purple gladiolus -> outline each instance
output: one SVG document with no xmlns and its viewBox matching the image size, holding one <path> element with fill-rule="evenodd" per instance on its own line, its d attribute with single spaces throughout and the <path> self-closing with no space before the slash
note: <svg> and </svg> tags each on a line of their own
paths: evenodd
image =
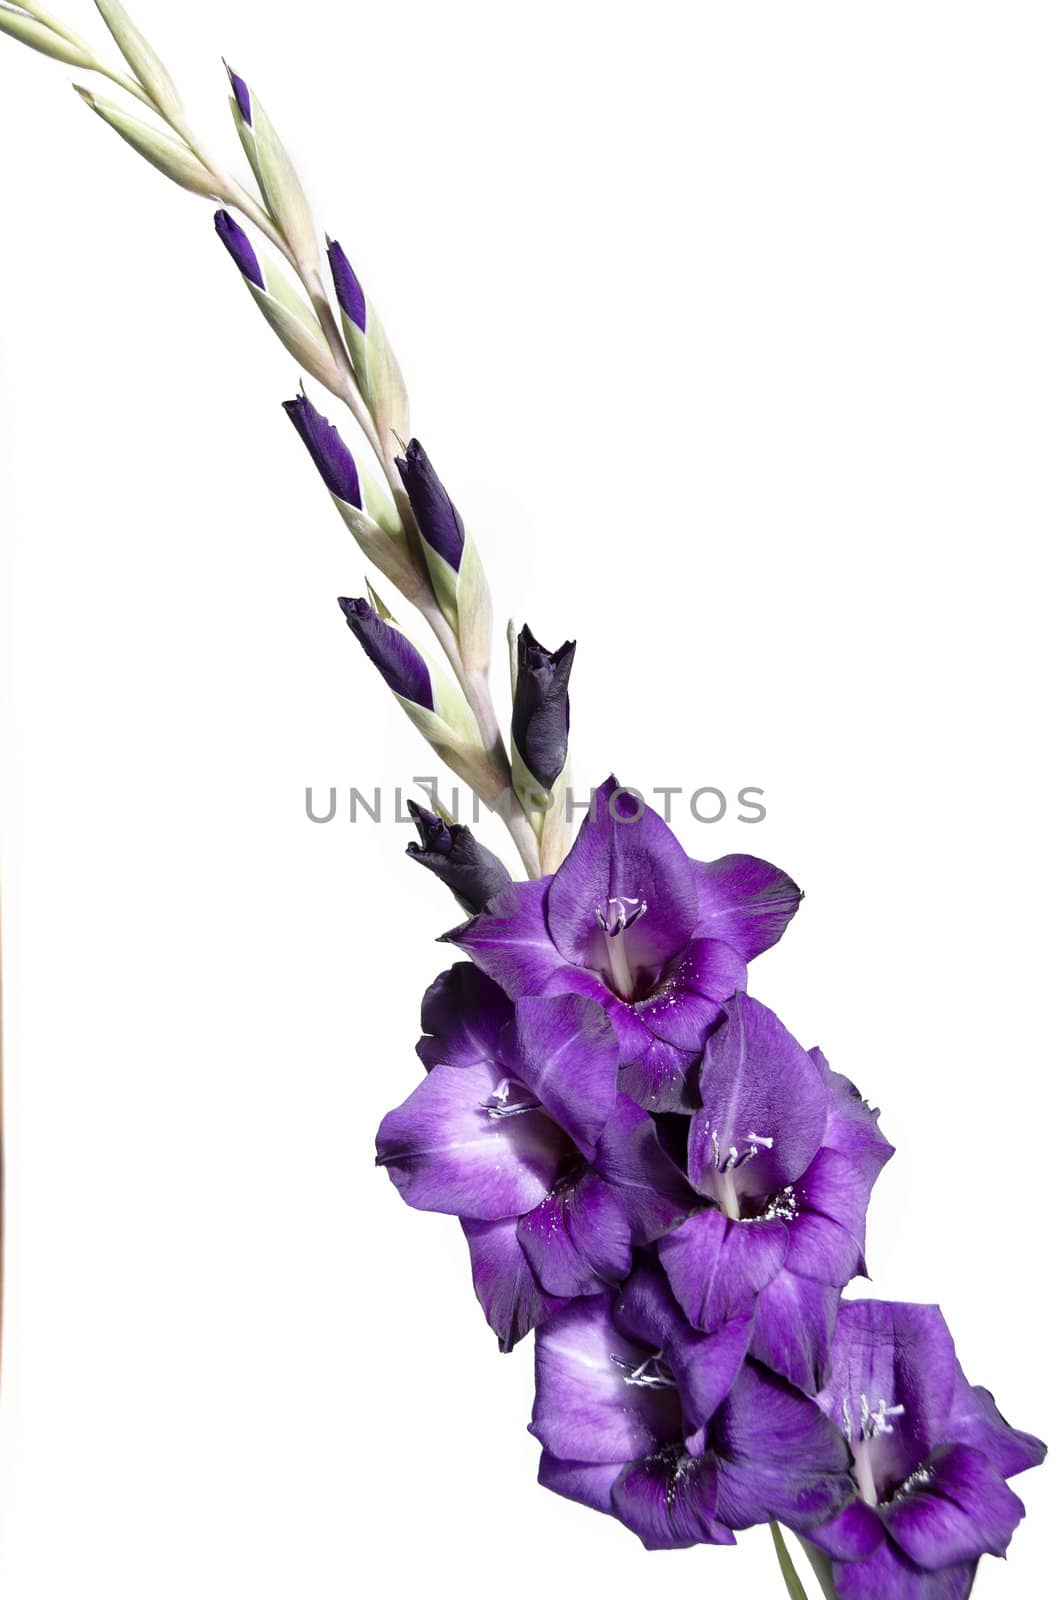
<svg viewBox="0 0 1063 1600">
<path fill-rule="evenodd" d="M 338 242 L 329 239 L 327 247 L 328 258 L 338 301 L 346 317 L 364 334 L 367 326 L 367 309 L 365 296 L 359 281 L 344 251 Z"/>
<path fill-rule="evenodd" d="M 582 992 L 606 1008 L 620 1041 L 621 1089 L 642 1106 L 658 1112 L 696 1108 L 695 1070 L 710 1032 L 723 1020 L 723 1003 L 745 984 L 747 962 L 777 942 L 797 908 L 801 893 L 785 872 L 752 856 L 732 855 L 707 864 L 690 860 L 661 817 L 612 778 L 599 788 L 571 851 L 554 876 L 512 885 L 484 914 L 446 935 L 512 996 Z"/>
<path fill-rule="evenodd" d="M 841 1437 L 810 1399 L 746 1358 L 753 1319 L 734 1319 L 710 1336 L 690 1328 L 656 1264 L 641 1263 L 616 1299 L 606 1293 L 574 1302 L 551 1317 L 536 1333 L 536 1393 L 531 1430 L 544 1447 L 539 1482 L 559 1493 L 618 1518 L 652 1549 L 735 1543 L 734 1532 L 776 1517 L 801 1530 L 834 1515 L 848 1497 L 848 1453 Z"/>
<path fill-rule="evenodd" d="M 767 1008 L 743 993 L 725 1004 L 725 1023 L 709 1041 L 699 1078 L 700 1107 L 689 1122 L 688 1177 L 706 1205 L 660 1243 L 660 1258 L 680 1305 L 695 1326 L 712 1333 L 731 1317 L 757 1313 L 751 1353 L 797 1386 L 814 1393 L 823 1383 L 841 1288 L 864 1269 L 865 1215 L 873 1183 L 893 1151 L 877 1127 L 877 1118 L 847 1079 L 831 1071 L 820 1052 L 806 1052 Z"/>
<path fill-rule="evenodd" d="M 477 841 L 469 828 L 461 824 L 449 823 L 416 803 L 408 802 L 408 810 L 417 828 L 420 843 L 410 842 L 406 854 L 434 873 L 453 893 L 467 913 L 475 914 L 483 910 L 490 899 L 512 882 L 510 874 L 499 858 Z"/>
<path fill-rule="evenodd" d="M 350 628 L 392 692 L 430 711 L 435 709 L 429 668 L 418 650 L 402 632 L 383 619 L 366 600 L 340 597 L 338 602 Z"/>
<path fill-rule="evenodd" d="M 256 254 L 247 235 L 228 212 L 223 209 L 215 213 L 214 222 L 216 231 L 223 244 L 245 278 L 260 289 L 265 290 L 264 277 Z"/>
<path fill-rule="evenodd" d="M 1046 1447 L 1037 1439 L 1007 1425 L 986 1389 L 970 1386 L 957 1360 L 951 1335 L 938 1307 L 868 1301 L 842 1305 L 832 1347 L 832 1377 L 817 1401 L 847 1439 L 853 1460 L 847 1505 L 824 1525 L 804 1535 L 831 1556 L 839 1600 L 967 1600 L 981 1555 L 1003 1555 L 1025 1510 L 1005 1479 L 1043 1461 Z"/>
<path fill-rule="evenodd" d="M 405 457 L 396 457 L 396 464 L 407 492 L 421 534 L 427 544 L 455 573 L 460 569 L 465 540 L 464 524 L 460 515 L 443 486 L 424 449 L 416 439 L 412 439 L 406 448 Z"/>
<path fill-rule="evenodd" d="M 540 645 L 525 624 L 517 638 L 518 663 L 512 723 L 514 745 L 529 772 L 545 791 L 550 791 L 564 768 L 567 756 L 570 719 L 568 687 L 576 643 L 567 641 L 554 653 Z"/>
<path fill-rule="evenodd" d="M 248 128 L 252 128 L 252 110 L 250 92 L 246 83 L 229 65 L 225 63 L 226 70 L 229 78 L 234 98 L 243 121 Z"/>
<path fill-rule="evenodd" d="M 617 1045 L 603 1009 L 577 994 L 509 1002 L 502 991 L 473 966 L 462 963 L 442 975 L 426 994 L 422 1018 L 427 1033 L 418 1050 L 429 1074 L 402 1105 L 385 1117 L 378 1134 L 378 1158 L 409 1205 L 460 1217 L 469 1243 L 476 1292 L 490 1324 L 506 1349 L 568 1299 L 620 1284 L 631 1269 L 632 1249 L 685 1215 L 682 1180 L 660 1148 L 650 1118 L 617 1092 Z M 652 1208 L 644 1204 L 647 1190 L 655 1196 Z"/>
<path fill-rule="evenodd" d="M 337 430 L 313 405 L 304 392 L 292 400 L 283 403 L 283 409 L 295 427 L 330 492 L 352 506 L 361 509 L 362 501 L 359 476 L 353 456 Z"/>
</svg>

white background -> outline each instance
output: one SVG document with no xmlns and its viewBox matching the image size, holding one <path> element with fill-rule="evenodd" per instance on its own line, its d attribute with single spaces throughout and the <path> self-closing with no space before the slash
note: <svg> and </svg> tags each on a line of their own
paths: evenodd
<svg viewBox="0 0 1063 1600">
<path fill-rule="evenodd" d="M 220 53 L 250 79 L 293 149 L 320 216 L 355 261 L 404 361 L 416 424 L 486 557 L 501 617 L 514 612 L 550 643 L 578 636 L 573 735 L 579 780 L 766 789 L 767 822 L 678 825 L 693 854 L 751 848 L 787 866 L 809 893 L 785 942 L 754 967 L 752 988 L 876 1102 L 898 1151 L 873 1200 L 869 1256 L 879 1295 L 942 1302 L 971 1378 L 991 1385 L 1008 1417 L 1058 1443 L 1058 853 L 1057 668 L 1063 249 L 1060 215 L 1061 15 L 1051 3 L 717 4 L 357 5 L 141 0 L 136 15 L 183 85 L 195 122 L 237 162 Z M 412 1048 L 422 987 L 447 961 L 432 937 L 456 919 L 446 893 L 402 858 L 403 829 L 306 821 L 304 787 L 399 785 L 432 768 L 342 624 L 334 596 L 358 591 L 364 567 L 279 408 L 297 382 L 212 234 L 209 208 L 160 179 L 74 99 L 67 70 L 1 40 L 0 472 L 7 683 L 3 720 L 10 1260 L 0 1455 L 0 1582 L 10 1598 L 409 1595 L 452 1582 L 472 1600 L 594 1588 L 624 1600 L 668 1581 L 780 1597 L 764 1529 L 726 1550 L 647 1556 L 623 1528 L 536 1488 L 529 1347 L 502 1360 L 472 1298 L 457 1224 L 408 1212 L 371 1163 L 375 1124 L 419 1079 Z M 1030 1510 L 1007 1563 L 984 1562 L 980 1597 L 1044 1595 L 1057 1565 L 1052 1466 L 1018 1484 Z M 54 0 L 94 40 L 104 37 L 88 0 Z"/>
</svg>

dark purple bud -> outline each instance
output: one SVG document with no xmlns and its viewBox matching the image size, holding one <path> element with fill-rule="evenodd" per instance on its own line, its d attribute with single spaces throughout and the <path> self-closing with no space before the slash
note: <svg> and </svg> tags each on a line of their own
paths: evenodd
<svg viewBox="0 0 1063 1600">
<path fill-rule="evenodd" d="M 328 244 L 328 257 L 338 300 L 345 316 L 365 334 L 367 323 L 366 300 L 360 284 L 342 248 L 336 241 L 330 240 Z"/>
<path fill-rule="evenodd" d="M 322 478 L 332 494 L 358 509 L 362 508 L 360 482 L 355 460 L 337 430 L 313 405 L 305 394 L 300 394 L 296 399 L 283 403 L 283 408 L 302 439 Z"/>
<path fill-rule="evenodd" d="M 488 901 L 512 881 L 508 871 L 500 859 L 478 842 L 466 825 L 448 824 L 435 814 L 410 801 L 407 808 L 417 827 L 420 843 L 409 843 L 406 854 L 433 872 L 452 892 L 468 915 L 476 915 L 483 911 Z"/>
<path fill-rule="evenodd" d="M 514 744 L 528 770 L 544 790 L 550 790 L 564 767 L 567 754 L 570 715 L 568 687 L 576 643 L 567 641 L 557 652 L 550 652 L 540 645 L 525 624 L 518 637 L 518 665 L 512 724 Z"/>
<path fill-rule="evenodd" d="M 417 649 L 399 629 L 386 622 L 364 598 L 350 599 L 341 597 L 338 602 L 352 631 L 393 692 L 431 711 L 434 707 L 430 674 L 427 665 Z"/>
<path fill-rule="evenodd" d="M 396 463 L 408 495 L 420 531 L 426 543 L 457 573 L 460 568 L 465 539 L 464 526 L 461 517 L 442 484 L 423 448 L 417 440 L 412 439 L 406 449 L 405 459 L 397 458 Z"/>
<path fill-rule="evenodd" d="M 258 259 L 248 237 L 227 211 L 219 209 L 214 218 L 216 232 L 230 255 L 246 279 L 264 291 L 265 283 Z"/>
<path fill-rule="evenodd" d="M 250 93 L 246 82 L 225 63 L 233 94 L 242 119 L 248 128 L 252 128 L 252 114 Z"/>
</svg>

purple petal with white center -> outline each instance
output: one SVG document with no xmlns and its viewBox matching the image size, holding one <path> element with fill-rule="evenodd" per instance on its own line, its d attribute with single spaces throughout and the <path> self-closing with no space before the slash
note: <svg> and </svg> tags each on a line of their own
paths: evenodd
<svg viewBox="0 0 1063 1600">
<path fill-rule="evenodd" d="M 329 240 L 327 250 L 330 267 L 338 301 L 346 317 L 364 334 L 367 326 L 367 309 L 365 296 L 359 281 L 344 251 L 337 241 Z"/>
<path fill-rule="evenodd" d="M 687 947 L 697 919 L 697 898 L 692 865 L 670 829 L 655 812 L 611 778 L 598 789 L 572 849 L 552 881 L 547 900 L 547 919 L 551 935 L 563 957 L 573 964 L 611 975 L 619 993 L 628 987 L 625 970 L 635 988 L 656 978 L 665 965 Z M 612 939 L 603 929 L 602 921 L 618 931 Z"/>
<path fill-rule="evenodd" d="M 702 1543 L 734 1544 L 734 1533 L 715 1517 L 717 1498 L 717 1468 L 712 1457 L 694 1458 L 672 1449 L 630 1464 L 618 1476 L 611 1491 L 614 1514 L 641 1539 L 648 1550 L 685 1548 Z"/>
<path fill-rule="evenodd" d="M 793 1185 L 797 1213 L 790 1224 L 787 1268 L 824 1284 L 844 1287 L 854 1275 L 865 1272 L 863 1253 L 866 1213 L 869 1196 L 867 1183 L 856 1168 L 840 1153 L 824 1148 L 817 1154 L 805 1174 Z"/>
<path fill-rule="evenodd" d="M 808 1053 L 821 1071 L 827 1093 L 827 1120 L 822 1143 L 847 1157 L 865 1178 L 869 1191 L 885 1164 L 894 1153 L 894 1149 L 878 1128 L 879 1112 L 871 1108 L 855 1086 L 842 1074 L 832 1071 L 826 1058 L 817 1046 Z"/>
<path fill-rule="evenodd" d="M 246 83 L 228 64 L 224 63 L 230 82 L 234 98 L 243 121 L 248 128 L 252 128 L 252 110 L 250 93 Z"/>
<path fill-rule="evenodd" d="M 283 408 L 301 438 L 330 493 L 356 508 L 361 508 L 362 500 L 359 476 L 353 456 L 337 430 L 313 405 L 304 392 L 293 400 L 283 403 Z"/>
<path fill-rule="evenodd" d="M 770 1009 L 740 993 L 725 1005 L 726 1021 L 710 1041 L 699 1081 L 703 1109 L 691 1120 L 689 1168 L 692 1183 L 704 1193 L 725 1203 L 728 1197 L 759 1203 L 784 1190 L 805 1172 L 819 1149 L 826 1122 L 826 1093 L 819 1069 Z"/>
<path fill-rule="evenodd" d="M 527 1086 L 588 1160 L 592 1158 L 599 1137 L 616 1103 L 618 1043 L 608 1017 L 599 1006 L 579 995 L 570 994 L 551 998 L 523 998 L 516 1001 L 514 1019 L 502 1036 L 501 1058 L 514 1077 Z"/>
<path fill-rule="evenodd" d="M 378 1164 L 385 1165 L 394 1184 L 412 1207 L 486 1221 L 517 1216 L 533 1208 L 549 1193 L 555 1179 L 562 1150 L 562 1133 L 541 1110 L 516 1110 L 528 1097 L 522 1085 L 511 1085 L 503 1069 L 487 1063 L 461 1067 L 435 1066 L 403 1104 L 384 1117 L 377 1138 Z M 502 1115 L 486 1108 L 497 1105 Z"/>
<path fill-rule="evenodd" d="M 537 1283 L 518 1240 L 516 1219 L 509 1218 L 491 1222 L 464 1220 L 462 1226 L 469 1246 L 474 1290 L 490 1326 L 498 1338 L 501 1351 L 508 1352 L 528 1333 L 564 1304 L 563 1300 L 547 1295 Z"/>
<path fill-rule="evenodd" d="M 664 972 L 653 995 L 633 1006 L 636 1015 L 657 1037 L 684 1050 L 695 1052 L 702 1050 L 710 1032 L 724 1015 L 722 1004 L 745 985 L 747 974 L 745 962 L 730 946 L 717 940 L 693 940 Z"/>
<path fill-rule="evenodd" d="M 611 1188 L 631 1227 L 633 1244 L 643 1246 L 660 1237 L 690 1215 L 697 1201 L 683 1174 L 662 1148 L 653 1118 L 625 1094 L 620 1094 L 599 1139 L 594 1166 Z"/>
<path fill-rule="evenodd" d="M 931 1573 L 909 1561 L 889 1540 L 884 1540 L 867 1561 L 834 1564 L 834 1578 L 839 1600 L 969 1600 L 976 1572 L 977 1562 L 964 1563 Z"/>
<path fill-rule="evenodd" d="M 682 1405 L 684 1428 L 688 1435 L 703 1427 L 722 1403 L 740 1371 L 748 1349 L 752 1330 L 752 1317 L 732 1319 L 713 1335 L 700 1334 L 691 1328 L 671 1292 L 665 1276 L 656 1265 L 640 1265 L 622 1289 L 613 1308 L 614 1320 L 621 1331 L 653 1352 L 658 1351 L 676 1383 Z"/>
<path fill-rule="evenodd" d="M 831 1341 L 837 1316 L 840 1294 L 838 1289 L 803 1277 L 784 1267 L 758 1295 L 751 1353 L 766 1366 L 807 1394 L 816 1394 L 822 1386 L 829 1368 Z"/>
<path fill-rule="evenodd" d="M 550 1454 L 564 1461 L 620 1464 L 640 1459 L 680 1436 L 681 1420 L 676 1390 L 629 1383 L 627 1378 L 645 1362 L 647 1352 L 643 1346 L 622 1336 L 611 1316 L 612 1295 L 604 1294 L 571 1302 L 536 1331 L 536 1391 L 530 1430 Z"/>
<path fill-rule="evenodd" d="M 1005 1478 L 1043 1463 L 1046 1453 L 1046 1445 L 1034 1436 L 1011 1427 L 997 1409 L 993 1395 L 985 1387 L 971 1385 L 957 1362 L 953 1403 L 942 1437 L 945 1441 L 969 1445 L 983 1453 Z"/>
<path fill-rule="evenodd" d="M 816 1400 L 837 1425 L 858 1440 L 863 1413 L 888 1418 L 886 1427 L 873 1427 L 874 1436 L 861 1445 L 881 1501 L 897 1490 L 943 1438 L 955 1388 L 956 1358 L 952 1339 L 939 1307 L 867 1300 L 841 1303 L 831 1353 L 831 1377 Z"/>
<path fill-rule="evenodd" d="M 411 439 L 406 449 L 405 457 L 396 458 L 396 464 L 423 539 L 438 556 L 455 572 L 460 569 L 465 540 L 465 533 L 462 518 L 451 500 L 422 445 L 415 439 Z"/>
<path fill-rule="evenodd" d="M 750 1313 L 757 1295 L 783 1267 L 787 1245 L 786 1223 L 776 1220 L 733 1222 L 716 1209 L 709 1209 L 693 1217 L 658 1243 L 658 1254 L 677 1300 L 694 1326 L 709 1333 L 731 1318 Z"/>
<path fill-rule="evenodd" d="M 220 209 L 214 216 L 215 230 L 229 254 L 245 278 L 264 291 L 265 287 L 262 271 L 256 254 L 247 235 L 228 212 Z"/>
<path fill-rule="evenodd" d="M 1003 1555 L 1024 1513 L 1023 1503 L 984 1455 L 968 1446 L 958 1444 L 941 1447 L 929 1456 L 918 1474 L 920 1482 L 882 1507 L 880 1512 L 892 1539 L 912 1561 L 930 1571 L 978 1558 L 983 1554 Z"/>
<path fill-rule="evenodd" d="M 538 1480 L 541 1485 L 567 1498 L 612 1516 L 611 1490 L 620 1469 L 617 1463 L 601 1464 L 559 1460 L 545 1451 L 541 1456 Z"/>
<path fill-rule="evenodd" d="M 884 1526 L 877 1510 L 870 1507 L 861 1499 L 855 1498 L 850 1505 L 830 1521 L 805 1532 L 805 1538 L 837 1561 L 866 1561 L 878 1548 L 885 1536 Z"/>
<path fill-rule="evenodd" d="M 694 863 L 698 897 L 697 936 L 722 940 L 730 945 L 748 962 L 772 946 L 779 940 L 797 909 L 802 896 L 796 884 L 777 867 L 752 856 L 735 854 L 707 863 Z"/>
<path fill-rule="evenodd" d="M 421 1025 L 426 1036 L 418 1042 L 418 1055 L 427 1069 L 444 1063 L 455 1067 L 498 1061 L 502 1029 L 512 1020 L 513 1008 L 501 989 L 470 962 L 461 962 L 439 975 L 426 991 L 421 1008 Z"/>
<path fill-rule="evenodd" d="M 623 1212 L 608 1186 L 594 1173 L 587 1170 L 574 1183 L 562 1185 L 520 1219 L 517 1235 L 538 1281 L 549 1294 L 564 1297 L 593 1294 L 618 1285 L 631 1269 L 631 1232 Z"/>
<path fill-rule="evenodd" d="M 545 902 L 550 879 L 541 879 L 529 882 L 514 882 L 497 894 L 483 913 L 443 936 L 444 942 L 452 943 L 462 950 L 512 998 L 543 993 L 551 979 L 565 966 L 548 933 L 545 918 Z"/>
<path fill-rule="evenodd" d="M 362 598 L 353 599 L 340 597 L 338 603 L 352 632 L 393 693 L 432 711 L 434 707 L 430 672 L 420 652 L 400 630 L 385 620 Z"/>
<path fill-rule="evenodd" d="M 848 1449 L 842 1436 L 811 1401 L 776 1376 L 747 1361 L 711 1425 L 710 1436 L 719 1466 L 719 1517 L 736 1530 L 775 1518 L 800 1532 L 836 1515 L 852 1497 Z"/>
</svg>

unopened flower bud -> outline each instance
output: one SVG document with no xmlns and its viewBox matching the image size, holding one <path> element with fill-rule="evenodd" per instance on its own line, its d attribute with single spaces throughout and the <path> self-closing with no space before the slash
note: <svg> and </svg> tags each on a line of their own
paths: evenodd
<svg viewBox="0 0 1063 1600">
<path fill-rule="evenodd" d="M 77 39 L 61 35 L 43 22 L 22 12 L 0 7 L 0 31 L 44 55 L 67 65 L 87 70 L 93 70 L 96 64 L 89 47 Z"/>
<path fill-rule="evenodd" d="M 455 633 L 465 670 L 472 675 L 485 673 L 489 663 L 492 610 L 490 595 L 480 559 L 473 543 L 467 538 L 463 521 L 420 442 L 413 438 L 396 461 L 420 534 L 425 561 L 439 608 Z"/>
<path fill-rule="evenodd" d="M 168 117 L 180 116 L 182 104 L 175 85 L 166 68 L 147 41 L 135 26 L 119 0 L 95 0 L 97 9 L 115 40 L 137 79 L 148 92 L 161 113 Z"/>
<path fill-rule="evenodd" d="M 367 600 L 341 597 L 338 602 L 351 630 L 394 694 L 428 711 L 436 711 L 431 672 L 421 653 L 397 626 L 377 613 Z"/>
<path fill-rule="evenodd" d="M 305 394 L 283 404 L 283 408 L 299 434 L 330 493 L 350 506 L 361 509 L 363 504 L 360 480 L 355 460 L 336 428 L 316 409 Z"/>
<path fill-rule="evenodd" d="M 243 78 L 225 63 L 232 91 L 232 108 L 238 134 L 267 208 L 300 264 L 305 268 L 316 269 L 319 259 L 318 236 L 308 202 L 292 162 L 257 97 Z"/>
<path fill-rule="evenodd" d="M 227 211 L 221 210 L 215 214 L 215 228 L 224 245 L 239 268 L 250 291 L 263 315 L 287 350 L 300 365 L 334 394 L 342 393 L 343 381 L 314 312 L 275 263 L 260 259 L 244 232 Z"/>
<path fill-rule="evenodd" d="M 231 215 L 226 210 L 219 210 L 214 217 L 215 230 L 229 254 L 247 281 L 264 291 L 265 282 L 260 263 L 247 235 Z"/>
<path fill-rule="evenodd" d="M 186 190 L 215 199 L 218 193 L 218 180 L 182 142 L 171 135 L 129 116 L 122 107 L 99 97 L 79 85 L 74 88 L 83 101 L 124 140 L 159 171 Z"/>
<path fill-rule="evenodd" d="M 339 305 L 341 326 L 359 391 L 371 414 L 381 439 L 390 439 L 394 434 L 404 440 L 409 432 L 408 398 L 402 375 L 383 328 L 367 300 L 361 285 L 341 245 L 331 238 L 328 242 L 328 258 Z"/>
<path fill-rule="evenodd" d="M 536 785 L 549 792 L 562 772 L 567 758 L 570 717 L 568 686 L 574 658 L 575 642 L 566 642 L 555 653 L 544 649 L 525 624 L 517 638 L 517 671 L 512 724 L 513 750 Z"/>
<path fill-rule="evenodd" d="M 420 842 L 407 845 L 407 856 L 431 870 L 451 891 L 467 914 L 475 915 L 483 911 L 489 900 L 512 881 L 508 870 L 499 858 L 478 842 L 467 826 L 448 822 L 413 802 L 408 802 L 408 810 L 416 825 Z"/>
</svg>

